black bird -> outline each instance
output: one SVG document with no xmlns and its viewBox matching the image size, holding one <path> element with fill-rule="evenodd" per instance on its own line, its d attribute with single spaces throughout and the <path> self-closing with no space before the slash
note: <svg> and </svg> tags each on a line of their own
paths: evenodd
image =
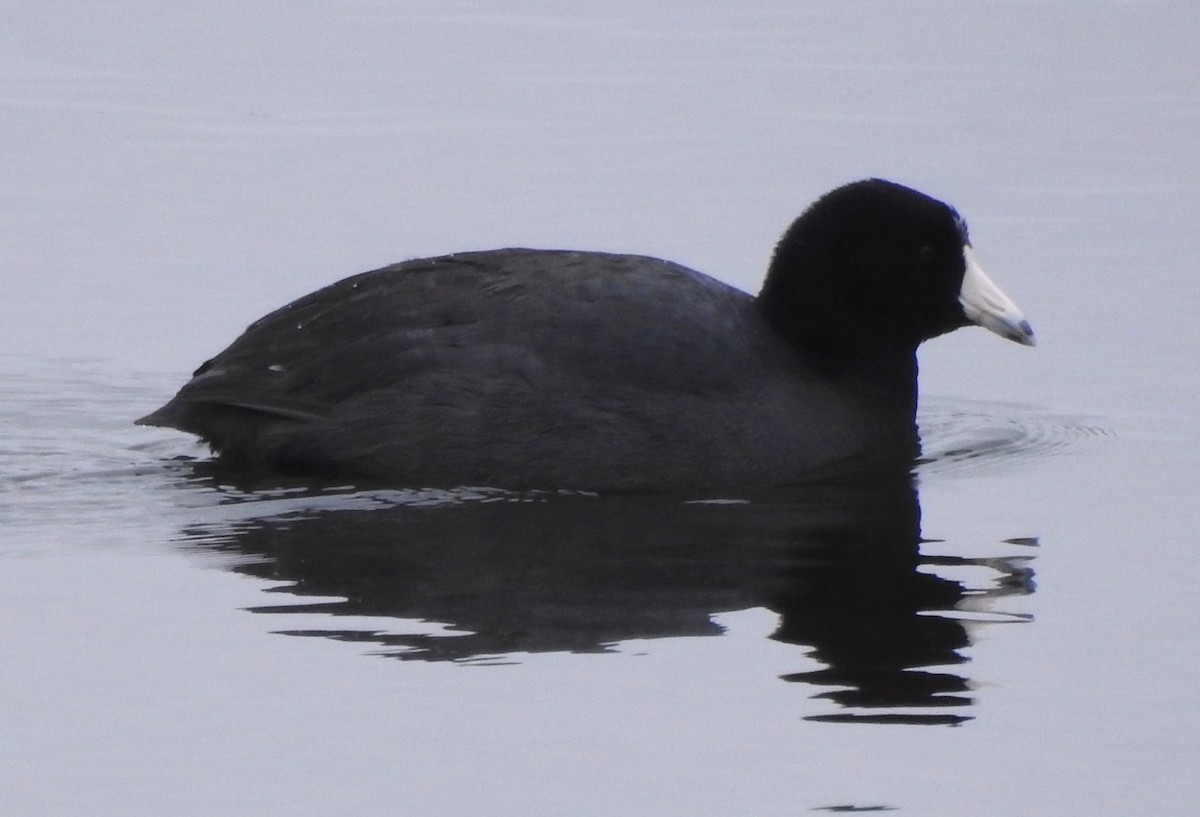
<svg viewBox="0 0 1200 817">
<path fill-rule="evenodd" d="M 964 221 L 952 207 L 888 180 L 871 179 L 845 185 L 823 196 L 795 221 L 780 240 L 757 298 L 670 261 L 634 255 L 510 248 L 412 260 L 353 276 L 314 292 L 256 321 L 228 348 L 202 365 L 169 403 L 137 422 L 180 429 L 201 436 L 223 461 L 239 468 L 378 478 L 408 487 L 457 485 L 608 491 L 662 491 L 779 486 L 873 463 L 910 461 L 919 449 L 915 423 L 918 344 L 971 323 L 1023 344 L 1035 344 L 1031 325 L 977 265 Z"/>
</svg>

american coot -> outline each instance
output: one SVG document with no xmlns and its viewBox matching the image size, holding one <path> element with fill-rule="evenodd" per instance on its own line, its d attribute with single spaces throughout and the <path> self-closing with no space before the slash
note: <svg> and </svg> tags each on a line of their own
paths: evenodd
<svg viewBox="0 0 1200 817">
<path fill-rule="evenodd" d="M 778 243 L 760 294 L 755 298 L 707 276 L 669 261 L 634 255 L 512 248 L 412 260 L 353 276 L 314 292 L 256 321 L 228 348 L 202 365 L 171 401 L 137 422 L 199 434 L 225 462 L 243 468 L 371 477 L 410 487 L 459 485 L 611 491 L 688 490 L 783 485 L 867 462 L 905 462 L 916 454 L 917 345 L 972 322 L 1025 345 L 1034 344 L 1031 325 L 976 264 L 964 221 L 953 208 L 920 192 L 875 178 L 845 185 L 823 196 L 794 222 Z"/>
</svg>

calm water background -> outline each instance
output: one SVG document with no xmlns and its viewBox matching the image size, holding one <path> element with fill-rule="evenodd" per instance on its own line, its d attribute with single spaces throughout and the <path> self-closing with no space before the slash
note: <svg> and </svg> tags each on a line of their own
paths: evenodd
<svg viewBox="0 0 1200 817">
<path fill-rule="evenodd" d="M 8 4 L 0 32 L 0 646 L 0 813 L 13 814 L 787 815 L 854 806 L 925 815 L 1186 814 L 1200 801 L 1196 531 L 1200 463 L 1196 213 L 1200 211 L 1200 11 L 1191 3 L 651 3 L 220 2 L 173 10 L 153 2 Z M 930 459 L 908 483 L 824 488 L 745 504 L 382 490 L 363 486 L 229 485 L 186 437 L 130 426 L 258 315 L 335 278 L 406 257 L 513 244 L 643 252 L 682 261 L 752 291 L 784 226 L 818 193 L 868 174 L 898 179 L 952 202 L 968 217 L 984 265 L 1031 317 L 1042 344 L 1032 352 L 973 329 L 932 342 L 922 352 L 922 426 Z"/>
</svg>

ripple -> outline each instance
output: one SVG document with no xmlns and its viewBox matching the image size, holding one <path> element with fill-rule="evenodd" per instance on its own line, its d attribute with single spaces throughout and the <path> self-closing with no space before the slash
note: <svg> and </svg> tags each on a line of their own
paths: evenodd
<svg viewBox="0 0 1200 817">
<path fill-rule="evenodd" d="M 303 520 L 334 512 L 352 512 L 399 507 L 418 508 L 440 508 L 500 502 L 509 503 L 533 503 L 592 495 L 571 491 L 514 491 L 483 487 L 393 489 L 389 488 L 362 488 L 353 484 L 322 484 L 309 479 L 283 485 L 283 478 L 272 479 L 270 483 L 248 484 L 241 480 L 231 481 L 221 478 L 222 469 L 209 462 L 181 462 L 180 484 L 193 498 L 196 508 L 204 507 L 204 520 L 195 524 L 177 538 L 187 540 L 216 540 L 267 521 Z"/>
<path fill-rule="evenodd" d="M 315 515 L 331 510 L 391 506 L 433 507 L 495 502 L 543 502 L 563 497 L 561 492 L 513 492 L 482 488 L 393 490 L 388 487 L 278 480 L 250 486 L 222 472 L 209 460 L 203 446 L 174 432 L 150 433 L 131 422 L 176 386 L 174 374 L 115 371 L 103 361 L 80 359 L 29 360 L 0 356 L 0 422 L 9 433 L 0 444 L 0 521 L 7 530 L 60 526 L 124 525 L 143 503 L 128 500 L 161 489 L 172 506 L 193 512 L 201 510 L 215 528 L 243 526 L 257 519 Z M 935 398 L 923 403 L 919 420 L 925 455 L 916 468 L 918 475 L 989 474 L 1033 460 L 1067 454 L 1111 432 L 1089 419 L 1022 405 Z"/>
<path fill-rule="evenodd" d="M 944 474 L 994 474 L 1028 461 L 1072 453 L 1081 446 L 1100 438 L 1114 436 L 1112 431 L 1094 423 L 1094 418 L 1055 413 L 1035 406 L 944 398 L 932 398 L 923 402 L 918 417 L 923 453 L 916 470 L 921 475 Z"/>
</svg>

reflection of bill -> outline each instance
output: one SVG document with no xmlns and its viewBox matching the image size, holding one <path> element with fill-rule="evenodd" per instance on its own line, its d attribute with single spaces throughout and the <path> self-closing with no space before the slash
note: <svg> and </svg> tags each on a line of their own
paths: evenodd
<svg viewBox="0 0 1200 817">
<path fill-rule="evenodd" d="M 260 613 L 317 615 L 318 624 L 284 632 L 366 642 L 404 660 L 497 660 L 514 653 L 551 651 L 602 652 L 625 640 L 721 634 L 713 614 L 758 607 L 774 610 L 780 621 L 774 639 L 805 647 L 805 667 L 815 659 L 825 666 L 789 675 L 786 679 L 830 688 L 818 694 L 839 706 L 821 719 L 950 723 L 964 720 L 970 683 L 963 669 L 971 619 L 979 619 L 995 597 L 1033 592 L 1026 548 L 1012 544 L 996 546 L 1010 555 L 981 560 L 922 555 L 917 495 L 908 474 L 900 473 L 862 483 L 813 486 L 746 502 L 689 503 L 661 498 L 402 492 L 296 495 L 245 503 L 250 513 L 222 530 L 199 528 L 186 533 L 192 544 L 236 554 L 230 566 L 239 572 L 290 583 L 291 604 L 276 594 Z M 983 584 L 956 566 L 988 567 Z M 366 625 L 348 617 L 372 617 Z"/>
<path fill-rule="evenodd" d="M 971 643 L 971 629 L 984 623 L 1024 621 L 1026 616 L 999 613 L 991 608 L 998 597 L 1034 592 L 1033 571 L 1028 565 L 1032 555 L 1018 551 L 1021 546 L 1036 545 L 1036 541 L 1009 540 L 1006 555 L 983 558 L 920 555 L 911 560 L 896 552 L 890 558 L 861 551 L 851 558 L 817 559 L 806 567 L 804 581 L 795 583 L 778 603 L 783 622 L 776 638 L 814 646 L 810 655 L 827 665 L 820 669 L 789 674 L 784 679 L 836 688 L 819 695 L 841 705 L 839 712 L 809 718 L 827 721 L 952 724 L 968 719 L 961 709 L 972 703 L 969 680 L 956 669 L 969 660 L 958 651 Z M 983 583 L 970 582 L 974 574 L 983 574 Z"/>
</svg>

